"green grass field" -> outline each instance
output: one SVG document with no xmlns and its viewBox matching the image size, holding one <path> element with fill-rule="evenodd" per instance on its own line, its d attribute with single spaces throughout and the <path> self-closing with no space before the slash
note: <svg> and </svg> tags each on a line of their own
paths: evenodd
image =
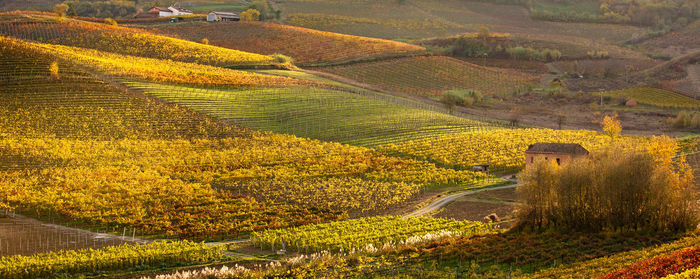
<svg viewBox="0 0 700 279">
<path fill-rule="evenodd" d="M 145 83 L 128 83 L 129 87 L 140 89 L 152 96 L 222 119 L 226 119 L 243 126 L 259 130 L 296 135 L 302 137 L 365 146 L 374 146 L 448 134 L 478 130 L 494 129 L 496 127 L 481 122 L 392 102 L 385 97 L 326 89 L 312 88 L 287 88 L 247 90 L 243 89 L 215 89 L 195 88 Z"/>
</svg>

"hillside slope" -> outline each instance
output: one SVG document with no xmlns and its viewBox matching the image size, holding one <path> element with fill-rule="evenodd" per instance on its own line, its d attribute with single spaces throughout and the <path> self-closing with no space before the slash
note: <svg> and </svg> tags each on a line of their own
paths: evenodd
<svg viewBox="0 0 700 279">
<path fill-rule="evenodd" d="M 321 68 L 319 70 L 362 82 L 387 90 L 415 95 L 440 96 L 445 91 L 455 89 L 468 89 L 477 90 L 485 94 L 492 94 L 506 92 L 533 83 L 536 77 L 516 71 L 496 69 L 476 65 L 448 57 L 433 56 L 431 57 L 418 57 L 404 58 L 375 62 Z"/>
<path fill-rule="evenodd" d="M 178 61 L 220 66 L 270 65 L 276 63 L 275 59 L 269 56 L 213 46 L 157 35 L 141 29 L 122 27 L 70 19 L 59 21 L 54 17 L 43 13 L 27 12 L 18 12 L 0 13 L 0 18 L 4 19 L 0 23 L 0 35 L 11 36 L 17 38 L 47 43 L 87 48 L 121 54 Z"/>
<path fill-rule="evenodd" d="M 153 31 L 193 41 L 199 41 L 205 38 L 209 40 L 209 44 L 228 48 L 265 54 L 273 54 L 278 53 L 293 57 L 297 63 L 301 64 L 325 62 L 338 62 L 352 60 L 405 55 L 426 51 L 423 47 L 392 41 L 327 32 L 298 27 L 280 25 L 262 22 L 223 22 L 214 24 L 201 22 L 193 22 L 173 25 L 157 26 Z"/>
</svg>

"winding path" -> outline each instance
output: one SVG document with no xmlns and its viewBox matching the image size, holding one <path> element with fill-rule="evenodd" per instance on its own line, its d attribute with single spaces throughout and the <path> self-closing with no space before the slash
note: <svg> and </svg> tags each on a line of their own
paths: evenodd
<svg viewBox="0 0 700 279">
<path fill-rule="evenodd" d="M 407 214 L 403 216 L 405 218 L 418 217 L 439 209 L 445 206 L 459 198 L 465 196 L 487 191 L 516 188 L 521 184 L 518 183 L 510 185 L 495 187 L 478 189 L 454 194 L 443 197 L 433 202 L 429 205 L 425 207 L 411 213 Z"/>
</svg>

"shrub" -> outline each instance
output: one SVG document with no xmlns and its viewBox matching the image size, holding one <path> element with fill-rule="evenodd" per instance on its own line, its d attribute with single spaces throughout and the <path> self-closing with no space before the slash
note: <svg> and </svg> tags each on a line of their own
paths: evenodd
<svg viewBox="0 0 700 279">
<path fill-rule="evenodd" d="M 206 38 L 204 38 L 200 40 L 200 43 L 207 45 L 209 45 L 209 40 Z"/>
<path fill-rule="evenodd" d="M 254 0 L 248 7 L 248 9 L 252 9 L 258 11 L 259 13 L 259 20 L 263 20 L 266 19 L 271 18 L 271 10 L 269 5 L 267 1 L 263 0 Z"/>
<path fill-rule="evenodd" d="M 645 152 L 625 152 L 621 147 L 614 147 L 589 157 L 578 158 L 559 166 L 551 160 L 541 160 L 526 168 L 520 176 L 523 182 L 518 191 L 524 204 L 518 210 L 519 228 L 553 228 L 575 231 L 610 231 L 621 230 L 682 231 L 694 228 L 696 221 L 696 202 L 692 170 L 688 166 L 683 159 L 674 162 L 673 157 L 677 148 L 674 141 L 666 137 L 656 138 Z"/>
<path fill-rule="evenodd" d="M 50 77 L 52 80 L 57 80 L 60 78 L 59 71 L 59 66 L 57 62 L 55 61 L 49 65 L 49 69 Z"/>
<path fill-rule="evenodd" d="M 456 40 L 455 44 L 452 48 L 452 55 L 456 56 L 473 57 L 480 57 L 487 54 L 491 51 L 489 47 L 484 43 L 480 41 L 469 38 L 463 36 Z"/>
<path fill-rule="evenodd" d="M 606 51 L 588 51 L 587 54 L 589 58 L 596 59 L 605 59 L 609 58 L 609 53 Z"/>
<path fill-rule="evenodd" d="M 681 111 L 676 117 L 670 120 L 671 124 L 676 128 L 700 128 L 700 112 L 695 112 Z"/>
<path fill-rule="evenodd" d="M 105 23 L 109 25 L 116 26 L 118 25 L 117 21 L 111 18 L 106 18 L 105 21 Z"/>
<path fill-rule="evenodd" d="M 258 10 L 254 9 L 249 9 L 247 10 L 242 12 L 240 15 L 241 20 L 246 21 L 256 21 L 260 20 L 261 13 Z"/>
<path fill-rule="evenodd" d="M 444 93 L 441 97 L 441 102 L 442 102 L 449 107 L 452 107 L 456 105 L 463 106 L 470 106 L 481 101 L 483 96 L 480 92 L 473 90 L 451 90 Z"/>
<path fill-rule="evenodd" d="M 622 129 L 621 122 L 617 119 L 617 115 L 611 116 L 607 116 L 606 114 L 600 124 L 603 131 L 606 134 L 613 138 L 621 133 Z"/>
<path fill-rule="evenodd" d="M 62 18 L 66 16 L 66 13 L 69 8 L 69 6 L 65 4 L 58 4 L 54 6 L 53 10 L 56 14 L 58 17 Z"/>
</svg>

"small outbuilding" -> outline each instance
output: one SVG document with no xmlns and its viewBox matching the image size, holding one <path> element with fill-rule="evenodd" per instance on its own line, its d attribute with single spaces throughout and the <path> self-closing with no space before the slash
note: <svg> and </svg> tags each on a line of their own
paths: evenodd
<svg viewBox="0 0 700 279">
<path fill-rule="evenodd" d="M 557 164 L 561 165 L 561 164 L 574 158 L 588 155 L 590 152 L 579 144 L 563 143 L 536 143 L 529 146 L 529 147 L 525 152 L 526 166 L 533 164 L 537 160 L 541 158 L 545 160 L 555 160 Z"/>
<path fill-rule="evenodd" d="M 222 21 L 240 21 L 240 18 L 236 13 L 230 12 L 213 11 L 209 13 L 207 17 L 207 21 L 211 22 Z"/>
</svg>

